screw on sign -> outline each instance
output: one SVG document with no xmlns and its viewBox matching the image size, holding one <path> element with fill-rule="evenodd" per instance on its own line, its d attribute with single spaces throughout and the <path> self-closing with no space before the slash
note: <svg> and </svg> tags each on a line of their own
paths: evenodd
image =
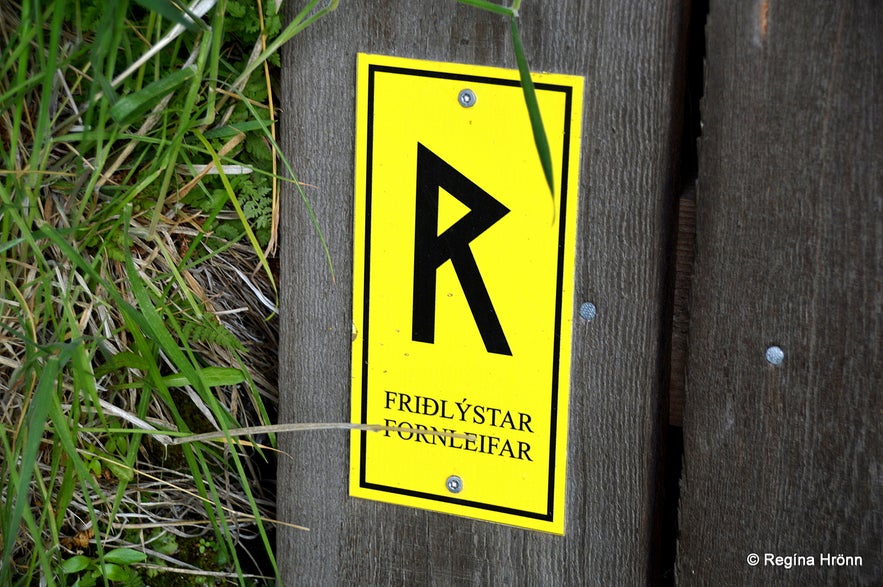
<svg viewBox="0 0 883 587">
<path fill-rule="evenodd" d="M 462 491 L 463 487 L 463 481 L 459 476 L 453 475 L 446 480 L 446 486 L 448 490 L 452 493 L 458 493 Z"/>
<path fill-rule="evenodd" d="M 469 108 L 475 105 L 477 98 L 475 94 L 472 90 L 468 89 L 464 89 L 459 92 L 458 98 L 458 103 L 465 108 Z"/>
</svg>

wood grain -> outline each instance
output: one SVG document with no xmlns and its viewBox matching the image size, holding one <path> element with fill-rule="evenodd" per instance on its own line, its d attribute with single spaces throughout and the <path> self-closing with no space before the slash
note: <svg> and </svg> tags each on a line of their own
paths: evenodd
<svg viewBox="0 0 883 587">
<path fill-rule="evenodd" d="M 340 431 L 282 435 L 279 474 L 279 515 L 283 520 L 311 527 L 310 533 L 280 528 L 278 553 L 285 585 L 436 585 L 467 584 L 532 585 L 641 585 L 660 576 L 658 522 L 659 436 L 666 410 L 660 395 L 667 380 L 661 348 L 673 190 L 674 144 L 672 121 L 678 112 L 674 80 L 683 25 L 679 3 L 561 2 L 525 2 L 520 20 L 525 48 L 533 69 L 585 75 L 586 85 L 582 155 L 576 302 L 593 301 L 599 313 L 591 323 L 576 319 L 574 335 L 566 537 L 560 537 L 347 497 L 348 437 Z M 429 59 L 515 67 L 506 20 L 451 1 L 419 2 L 362 0 L 342 3 L 336 12 L 292 41 L 283 53 L 282 110 L 283 148 L 301 176 L 333 256 L 336 280 L 331 278 L 319 240 L 298 197 L 290 188 L 283 196 L 281 258 L 280 422 L 348 421 L 349 415 L 355 53 L 360 51 Z"/>
<path fill-rule="evenodd" d="M 881 482 L 881 377 L 883 230 L 880 175 L 881 136 L 880 33 L 883 29 L 883 6 L 878 2 L 807 3 L 775 0 L 760 2 L 711 2 L 707 33 L 707 87 L 702 111 L 703 127 L 697 200 L 697 234 L 684 421 L 685 447 L 680 526 L 678 578 L 686 584 L 883 584 L 883 486 Z M 765 556 L 814 556 L 814 566 L 781 567 L 766 563 Z M 821 554 L 863 557 L 863 565 L 848 567 L 820 565 Z M 776 367 L 765 361 L 765 350 L 773 344 L 784 349 L 784 362 Z M 762 557 L 757 568 L 745 562 L 752 552 Z"/>
<path fill-rule="evenodd" d="M 669 388 L 669 425 L 680 428 L 683 424 L 684 392 L 687 353 L 689 337 L 690 289 L 692 285 L 692 270 L 694 258 L 695 232 L 695 188 L 691 186 L 678 200 L 677 229 L 674 251 L 674 283 L 672 298 L 671 344 Z"/>
</svg>

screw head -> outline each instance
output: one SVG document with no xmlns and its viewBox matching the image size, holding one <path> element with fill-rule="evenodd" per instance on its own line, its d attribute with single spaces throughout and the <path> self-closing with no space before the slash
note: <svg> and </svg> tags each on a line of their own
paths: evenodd
<svg viewBox="0 0 883 587">
<path fill-rule="evenodd" d="M 452 493 L 458 493 L 462 491 L 463 485 L 463 481 L 458 475 L 452 475 L 446 479 L 446 486 L 448 490 Z"/>
<path fill-rule="evenodd" d="M 468 89 L 464 89 L 459 92 L 458 101 L 461 106 L 465 108 L 469 108 L 475 105 L 477 98 L 475 94 L 472 90 Z"/>
<path fill-rule="evenodd" d="M 580 317 L 589 322 L 595 319 L 597 312 L 596 306 L 592 303 L 588 302 L 585 302 L 580 305 L 579 312 Z"/>
<path fill-rule="evenodd" d="M 765 353 L 765 357 L 768 363 L 775 366 L 778 366 L 782 364 L 784 360 L 785 354 L 782 348 L 778 346 L 775 345 L 768 347 Z"/>
</svg>

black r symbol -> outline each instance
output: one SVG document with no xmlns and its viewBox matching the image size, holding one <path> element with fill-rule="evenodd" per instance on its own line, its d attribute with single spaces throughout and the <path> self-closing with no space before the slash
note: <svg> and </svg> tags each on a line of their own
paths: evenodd
<svg viewBox="0 0 883 587">
<path fill-rule="evenodd" d="M 412 340 L 434 344 L 437 269 L 448 260 L 451 261 L 487 351 L 493 353 L 512 356 L 511 351 L 469 244 L 509 212 L 506 207 L 422 144 L 417 144 L 417 170 Z M 438 234 L 439 193 L 441 187 L 469 208 L 469 212 L 441 234 Z"/>
</svg>

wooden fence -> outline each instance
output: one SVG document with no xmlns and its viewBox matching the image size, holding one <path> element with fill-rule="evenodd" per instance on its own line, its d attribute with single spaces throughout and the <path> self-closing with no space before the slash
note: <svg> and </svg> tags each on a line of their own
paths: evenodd
<svg viewBox="0 0 883 587">
<path fill-rule="evenodd" d="M 279 517 L 311 531 L 280 528 L 277 549 L 286 585 L 633 585 L 678 582 L 686 584 L 879 584 L 883 581 L 883 467 L 881 460 L 883 203 L 880 189 L 883 4 L 858 0 L 825 4 L 785 0 L 652 2 L 525 0 L 519 21 L 531 69 L 586 76 L 574 303 L 594 303 L 594 319 L 574 318 L 565 535 L 560 536 L 348 497 L 349 433 L 334 431 L 283 435 L 279 472 Z M 449 1 L 352 0 L 296 38 L 283 53 L 282 144 L 305 188 L 334 260 L 334 279 L 306 209 L 293 188 L 282 194 L 280 422 L 350 422 L 355 55 L 359 52 L 515 68 L 506 19 Z M 698 164 L 691 150 L 697 116 L 701 118 Z M 689 220 L 695 203 L 695 246 Z M 701 114 L 694 106 L 704 87 Z"/>
</svg>

